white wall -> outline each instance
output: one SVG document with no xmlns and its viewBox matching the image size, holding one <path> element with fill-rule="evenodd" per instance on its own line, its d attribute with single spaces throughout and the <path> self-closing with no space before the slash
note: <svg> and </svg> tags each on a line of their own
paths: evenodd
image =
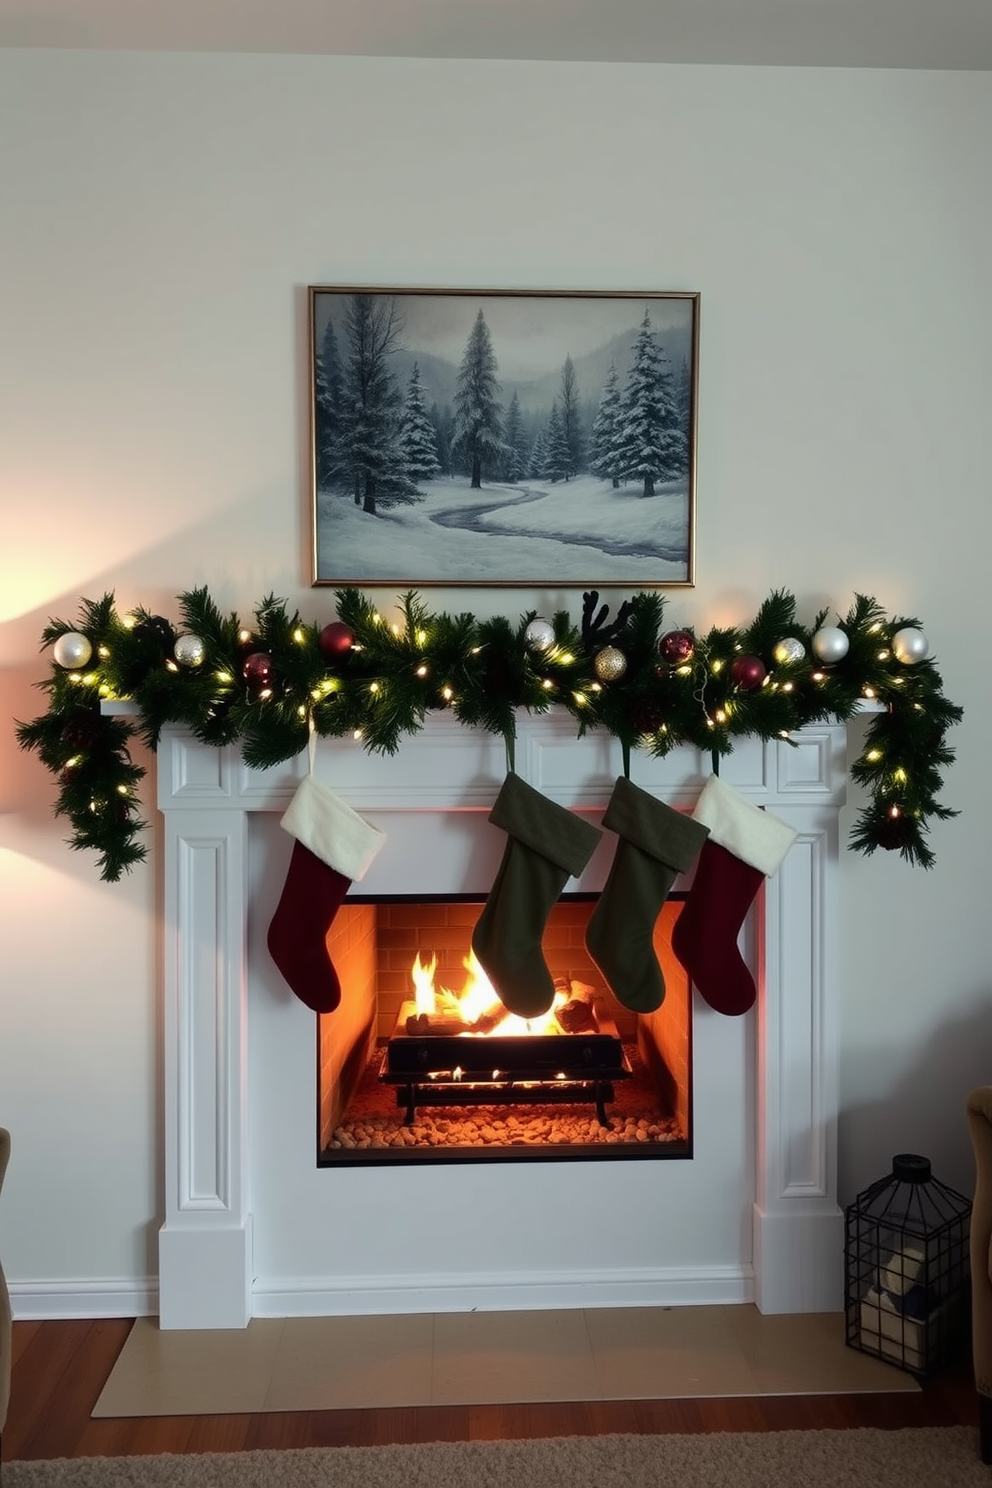
<svg viewBox="0 0 992 1488">
<path fill-rule="evenodd" d="M 987 410 L 992 371 L 987 142 L 992 132 L 992 75 L 36 52 L 0 52 L 0 436 L 2 714 L 25 718 L 40 711 L 38 637 L 49 615 L 72 618 L 80 594 L 176 613 L 173 595 L 205 582 L 221 605 L 246 612 L 271 590 L 315 618 L 331 615 L 331 593 L 307 587 L 305 289 L 307 283 L 700 290 L 702 296 L 697 587 L 671 593 L 667 618 L 703 626 L 748 619 L 772 587 L 793 588 L 805 616 L 871 592 L 891 612 L 917 614 L 931 638 L 950 697 L 968 710 L 946 796 L 965 814 L 933 831 L 939 865 L 929 875 L 888 854 L 843 862 L 847 981 L 843 1013 L 841 1199 L 885 1171 L 894 1150 L 924 1151 L 952 1185 L 972 1183 L 962 1104 L 969 1086 L 991 1077 L 984 742 L 991 728 L 984 609 L 989 546 Z M 0 1221 L 7 1274 L 57 1311 L 136 1306 L 153 1264 L 161 1195 L 158 1113 L 156 855 L 121 886 L 101 885 L 93 863 L 65 850 L 45 770 L 16 751 L 4 723 L 0 783 L 0 1117 L 16 1140 Z M 573 593 L 431 592 L 432 603 L 484 612 L 576 604 Z M 97 1219 L 89 1201 L 96 1187 L 109 1196 Z"/>
</svg>

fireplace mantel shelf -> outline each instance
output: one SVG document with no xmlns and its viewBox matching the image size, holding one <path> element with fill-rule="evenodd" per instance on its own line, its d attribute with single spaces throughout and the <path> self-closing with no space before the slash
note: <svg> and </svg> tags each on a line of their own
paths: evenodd
<svg viewBox="0 0 992 1488">
<path fill-rule="evenodd" d="M 396 1187 L 412 1201 L 409 1175 L 393 1169 L 314 1173 L 312 1163 L 285 1161 L 278 1204 L 251 1103 L 284 1081 L 307 1147 L 307 1101 L 298 1095 L 299 1072 L 257 1071 L 271 1044 L 313 1049 L 313 1016 L 274 987 L 270 969 L 252 962 L 250 922 L 272 911 L 251 855 L 260 827 L 284 809 L 308 768 L 307 754 L 263 772 L 246 767 L 236 746 L 204 747 L 182 728 L 166 728 L 158 752 L 158 798 L 165 838 L 165 1222 L 160 1233 L 160 1314 L 163 1327 L 242 1327 L 254 1315 L 754 1300 L 763 1312 L 835 1310 L 842 1306 L 843 1219 L 836 1200 L 838 933 L 837 918 L 838 820 L 846 789 L 846 726 L 834 722 L 801 729 L 792 742 L 745 740 L 721 762 L 721 777 L 797 829 L 796 843 L 759 898 L 747 946 L 760 988 L 757 1011 L 739 1020 L 697 1016 L 697 1058 L 728 1063 L 708 1073 L 694 1156 L 646 1184 L 639 1164 L 595 1165 L 616 1214 L 609 1238 L 563 1233 L 590 1164 L 533 1165 L 536 1187 L 505 1164 L 488 1167 L 482 1192 L 465 1166 L 420 1170 L 417 1214 L 422 1191 L 446 1217 L 443 1235 L 356 1236 L 351 1250 L 333 1232 L 333 1217 L 344 1202 L 358 1215 L 392 1209 Z M 486 818 L 507 769 L 502 739 L 435 714 L 390 758 L 372 757 L 353 739 L 318 742 L 316 776 L 386 832 L 386 844 L 360 887 L 371 894 L 405 893 L 414 873 L 418 893 L 486 892 L 503 839 Z M 515 764 L 520 775 L 547 796 L 579 812 L 601 813 L 620 770 L 620 746 L 603 732 L 577 739 L 569 716 L 520 718 Z M 709 756 L 683 746 L 662 760 L 635 753 L 631 774 L 636 783 L 678 809 L 691 810 L 710 768 Z M 452 1258 L 470 1254 L 488 1206 L 502 1215 L 523 1184 L 530 1194 L 533 1245 L 514 1241 L 514 1258 L 452 1271 Z M 571 889 L 598 891 L 609 867 L 610 833 Z M 281 1260 L 310 1233 L 327 1235 L 311 1260 Z M 696 1204 L 700 1233 L 680 1239 L 685 1212 Z M 716 1110 L 724 1091 L 740 1091 L 741 1109 Z M 279 1227 L 290 1187 L 294 1239 Z M 283 851 L 278 831 L 265 837 L 265 861 Z M 739 1157 L 722 1133 L 748 1129 Z M 260 1027 L 249 1059 L 249 1011 Z M 625 1255 L 615 1260 L 615 1233 L 627 1234 Z"/>
</svg>

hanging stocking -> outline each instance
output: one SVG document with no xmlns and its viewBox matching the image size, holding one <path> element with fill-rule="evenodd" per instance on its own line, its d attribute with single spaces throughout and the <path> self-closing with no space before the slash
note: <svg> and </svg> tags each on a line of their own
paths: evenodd
<svg viewBox="0 0 992 1488">
<path fill-rule="evenodd" d="M 695 877 L 673 933 L 674 952 L 706 1002 L 717 1011 L 729 1015 L 743 1014 L 755 1003 L 755 982 L 740 952 L 737 940 L 747 913 L 764 879 L 775 873 L 797 834 L 793 828 L 763 811 L 714 775 L 707 780 L 692 816 L 711 833 L 701 850 Z"/>
<path fill-rule="evenodd" d="M 553 1006 L 554 984 L 540 945 L 548 916 L 569 877 L 581 875 L 601 835 L 599 830 L 526 784 L 515 774 L 509 773 L 501 788 L 488 820 L 509 834 L 502 862 L 472 936 L 472 949 L 506 1008 L 525 1018 L 537 1017 Z"/>
<path fill-rule="evenodd" d="M 708 834 L 709 829 L 654 798 L 622 776 L 617 780 L 602 824 L 620 836 L 608 878 L 586 929 L 586 947 L 620 1003 L 638 1013 L 648 1013 L 660 1007 L 665 995 L 664 977 L 653 948 L 654 925 L 677 874 L 689 870 Z"/>
<path fill-rule="evenodd" d="M 280 900 L 268 930 L 267 941 L 271 957 L 293 992 L 309 1007 L 319 1013 L 331 1012 L 340 1003 L 340 984 L 326 945 L 327 933 L 351 883 L 363 877 L 384 842 L 385 835 L 365 821 L 342 800 L 310 775 L 302 781 L 280 823 L 296 840 Z"/>
</svg>

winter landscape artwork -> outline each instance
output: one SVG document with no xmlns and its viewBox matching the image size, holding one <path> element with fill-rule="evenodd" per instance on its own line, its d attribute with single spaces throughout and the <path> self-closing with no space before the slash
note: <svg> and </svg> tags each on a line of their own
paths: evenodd
<svg viewBox="0 0 992 1488">
<path fill-rule="evenodd" d="M 381 290 L 311 286 L 309 296 L 312 463 L 313 579 L 314 585 L 690 586 L 693 582 L 693 554 L 699 295 L 675 292 L 619 293 Z"/>
</svg>

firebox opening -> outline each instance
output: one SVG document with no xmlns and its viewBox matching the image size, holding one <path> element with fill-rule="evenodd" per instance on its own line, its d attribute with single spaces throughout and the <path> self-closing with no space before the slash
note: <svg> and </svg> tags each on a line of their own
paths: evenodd
<svg viewBox="0 0 992 1488">
<path fill-rule="evenodd" d="M 654 949 L 665 978 L 666 996 L 660 1009 L 646 1016 L 626 1009 L 608 988 L 585 948 L 585 931 L 597 894 L 564 895 L 551 911 L 541 946 L 556 987 L 556 1005 L 545 1021 L 527 1028 L 472 984 L 471 933 L 485 901 L 476 896 L 363 898 L 349 895 L 335 918 L 326 943 L 343 989 L 339 1008 L 318 1018 L 317 1166 L 506 1161 L 691 1157 L 691 996 L 687 977 L 671 950 L 672 931 L 681 907 L 681 895 L 666 901 L 654 932 Z M 426 969 L 433 969 L 432 988 L 423 989 Z"/>
</svg>

